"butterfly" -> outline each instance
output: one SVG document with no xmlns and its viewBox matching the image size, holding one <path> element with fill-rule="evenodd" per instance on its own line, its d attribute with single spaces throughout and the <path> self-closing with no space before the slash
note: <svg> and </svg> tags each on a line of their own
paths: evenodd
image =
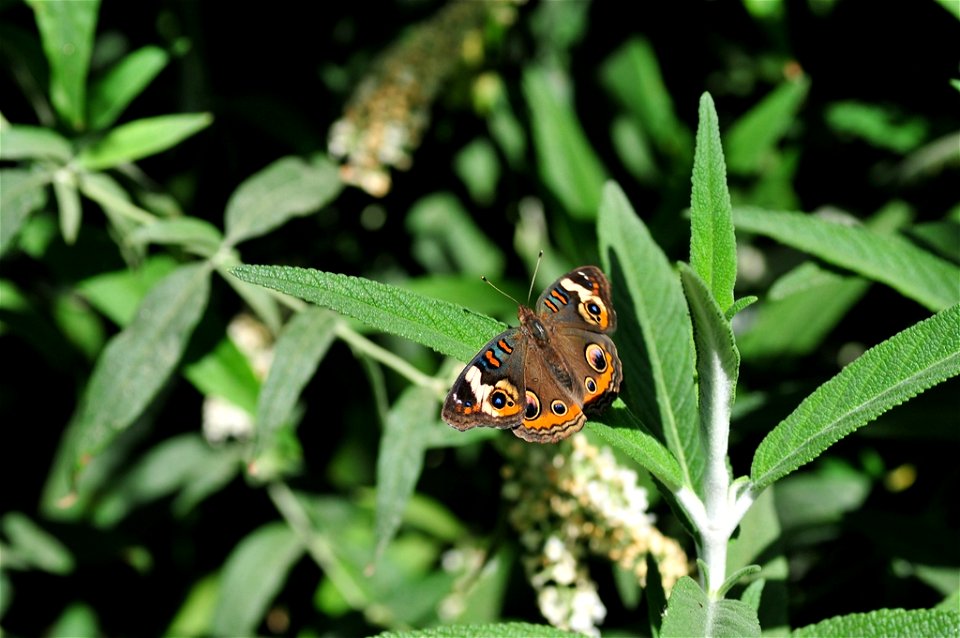
<svg viewBox="0 0 960 638">
<path fill-rule="evenodd" d="M 563 275 L 543 292 L 536 303 L 536 311 L 522 305 L 517 308 L 520 326 L 508 329 L 487 343 L 460 374 L 446 397 L 442 411 L 442 419 L 456 429 L 463 431 L 476 427 L 511 429 L 516 436 L 531 442 L 556 443 L 581 430 L 588 414 L 597 414 L 617 397 L 622 380 L 622 367 L 615 345 L 609 335 L 616 328 L 616 314 L 612 305 L 609 280 L 596 266 L 583 266 Z"/>
</svg>

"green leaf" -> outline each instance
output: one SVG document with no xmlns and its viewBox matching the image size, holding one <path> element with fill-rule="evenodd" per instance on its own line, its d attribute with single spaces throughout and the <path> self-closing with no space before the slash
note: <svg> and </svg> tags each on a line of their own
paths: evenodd
<svg viewBox="0 0 960 638">
<path fill-rule="evenodd" d="M 762 172 L 766 164 L 776 152 L 776 145 L 796 121 L 796 115 L 806 96 L 810 83 L 805 75 L 796 80 L 785 82 L 773 90 L 748 112 L 730 127 L 726 137 L 727 165 L 731 173 L 747 174 Z"/>
<path fill-rule="evenodd" d="M 154 46 L 147 46 L 130 53 L 112 67 L 90 87 L 89 109 L 90 127 L 94 130 L 101 130 L 111 125 L 124 110 L 150 83 L 166 66 L 170 57 L 164 50 Z"/>
<path fill-rule="evenodd" d="M 935 312 L 960 301 L 960 268 L 921 249 L 899 236 L 888 236 L 860 227 L 854 227 L 799 213 L 739 208 L 733 212 L 737 228 L 765 235 L 785 244 L 814 255 L 828 262 L 851 270 L 866 277 L 886 284 Z"/>
<path fill-rule="evenodd" d="M 69 141 L 52 129 L 25 125 L 1 125 L 0 130 L 0 160 L 49 159 L 64 162 L 68 161 L 72 155 L 72 149 Z"/>
<path fill-rule="evenodd" d="M 209 267 L 202 263 L 184 265 L 157 284 L 143 300 L 132 323 L 107 344 L 95 366 L 80 405 L 69 428 L 75 430 L 76 442 L 73 455 L 79 465 L 84 464 L 89 456 L 97 454 L 133 422 L 156 396 L 178 363 L 190 336 L 206 305 L 209 292 Z"/>
<path fill-rule="evenodd" d="M 493 278 L 502 276 L 506 262 L 501 248 L 490 240 L 455 196 L 446 192 L 437 192 L 420 199 L 411 206 L 405 221 L 406 227 L 415 238 L 411 250 L 413 255 L 428 271 L 437 272 L 452 271 Z M 462 246 L 471 246 L 469 251 L 462 250 Z"/>
<path fill-rule="evenodd" d="M 817 529 L 821 534 L 832 525 L 840 524 L 846 515 L 854 513 L 863 507 L 873 488 L 873 481 L 860 470 L 838 462 L 817 464 L 810 470 L 788 476 L 774 486 L 775 494 L 777 528 L 791 535 L 804 530 Z"/>
<path fill-rule="evenodd" d="M 728 469 L 725 462 L 728 446 L 731 411 L 736 391 L 740 360 L 731 326 L 704 281 L 686 264 L 680 263 L 681 282 L 690 310 L 693 326 L 693 334 L 697 355 L 697 371 L 699 383 L 699 405 L 701 440 L 709 461 L 704 476 L 706 490 L 714 490 L 712 498 L 722 502 L 729 484 Z"/>
<path fill-rule="evenodd" d="M 100 1 L 96 0 L 81 2 L 53 2 L 42 0 L 29 0 L 29 4 L 34 11 L 44 50 L 50 69 L 50 96 L 52 104 L 61 118 L 74 130 L 85 129 L 86 83 Z"/>
<path fill-rule="evenodd" d="M 523 74 L 523 92 L 531 113 L 532 136 L 537 154 L 537 163 L 541 177 L 569 214 L 575 218 L 585 220 L 595 219 L 606 174 L 600 160 L 592 148 L 569 103 L 560 93 L 548 71 L 538 67 L 528 67 Z"/>
<path fill-rule="evenodd" d="M 261 470 L 262 456 L 277 444 L 276 437 L 281 428 L 289 423 L 293 416 L 298 399 L 303 389 L 310 380 L 334 339 L 336 326 L 340 319 L 330 312 L 315 308 L 307 308 L 292 317 L 278 337 L 270 369 L 261 389 L 257 405 L 256 428 L 256 438 L 254 451 L 255 465 Z"/>
<path fill-rule="evenodd" d="M 456 154 L 453 163 L 454 170 L 466 187 L 473 201 L 483 206 L 489 206 L 494 202 L 497 194 L 497 188 L 501 173 L 500 163 L 495 149 L 489 138 L 479 137 L 469 143 Z"/>
<path fill-rule="evenodd" d="M 387 414 L 380 443 L 377 461 L 376 518 L 376 561 L 380 557 L 400 527 L 402 517 L 422 471 L 424 454 L 429 433 L 427 426 L 434 426 L 439 409 L 439 398 L 431 388 L 412 386 L 403 392 Z"/>
<path fill-rule="evenodd" d="M 673 156 L 685 156 L 691 144 L 690 133 L 677 118 L 670 94 L 665 85 L 655 52 L 647 39 L 634 36 L 609 57 L 601 66 L 601 78 L 608 91 L 631 113 L 642 126 L 644 133 L 650 135 L 661 151 Z"/>
<path fill-rule="evenodd" d="M 8 512 L 3 516 L 2 527 L 6 540 L 4 548 L 4 560 L 6 568 L 34 568 L 54 574 L 64 575 L 73 571 L 75 564 L 74 558 L 69 551 L 61 542 L 22 513 L 16 512 Z"/>
<path fill-rule="evenodd" d="M 97 141 L 81 150 L 77 156 L 76 161 L 81 168 L 91 171 L 107 169 L 121 164 L 138 160 L 165 151 L 210 125 L 213 119 L 211 115 L 206 113 L 195 113 L 160 116 L 132 121 L 112 129 Z"/>
<path fill-rule="evenodd" d="M 251 238 L 258 237 L 282 225 L 292 218 L 313 213 L 334 199 L 343 188 L 336 166 L 323 156 L 319 155 L 309 161 L 294 157 L 281 158 L 247 179 L 233 193 L 227 205 L 225 216 L 226 244 L 232 246 Z"/>
<path fill-rule="evenodd" d="M 955 305 L 929 318 L 916 324 L 870 349 L 804 400 L 797 409 L 767 435 L 756 450 L 751 470 L 751 478 L 758 488 L 762 488 L 815 458 L 834 443 L 893 407 L 906 401 L 934 385 L 960 373 L 960 305 Z"/>
<path fill-rule="evenodd" d="M 53 184 L 55 196 L 58 204 L 61 233 L 66 244 L 71 245 L 75 243 L 80 228 L 82 212 L 79 194 L 76 183 L 72 175 L 66 171 L 58 171 L 54 178 Z"/>
<path fill-rule="evenodd" d="M 783 357 L 794 357 L 808 354 L 817 347 L 848 311 L 865 293 L 871 283 L 859 277 L 842 275 L 825 269 L 812 262 L 805 262 L 778 279 L 771 287 L 767 299 L 759 305 L 747 329 L 738 339 L 738 346 L 744 358 L 781 362 Z"/>
<path fill-rule="evenodd" d="M 755 611 L 747 604 L 739 600 L 710 600 L 705 592 L 689 576 L 684 576 L 674 585 L 664 617 L 660 637 L 665 638 L 687 638 L 693 636 L 703 636 L 713 638 L 736 638 L 759 637 L 761 629 Z"/>
<path fill-rule="evenodd" d="M 706 284 L 722 310 L 726 311 L 733 303 L 737 264 L 736 245 L 729 192 L 727 188 L 726 173 L 717 117 L 712 98 L 708 93 L 704 93 L 700 101 L 698 126 L 692 179 L 690 265 Z"/>
<path fill-rule="evenodd" d="M 590 421 L 590 428 L 609 444 L 627 455 L 648 471 L 673 492 L 684 484 L 682 470 L 676 459 L 666 447 L 632 418 L 628 410 L 617 402 L 604 415 L 604 423 Z"/>
<path fill-rule="evenodd" d="M 210 493 L 209 487 L 221 487 L 239 473 L 242 466 L 239 453 L 228 448 L 213 449 L 198 433 L 187 433 L 167 439 L 155 445 L 133 464 L 129 471 L 111 481 L 105 493 L 99 501 L 94 512 L 94 522 L 99 527 L 110 527 L 118 523 L 137 507 L 181 491 L 189 495 L 186 500 L 191 506 Z M 195 492 L 200 484 L 206 488 L 202 493 Z M 177 508 L 182 512 L 187 509 L 182 505 Z"/>
<path fill-rule="evenodd" d="M 403 337 L 463 361 L 469 361 L 484 344 L 506 328 L 504 324 L 459 306 L 422 296 L 400 288 L 361 278 L 309 269 L 273 266 L 255 266 L 243 265 L 230 271 L 241 280 L 271 288 L 355 318 L 376 329 Z"/>
<path fill-rule="evenodd" d="M 781 484 L 777 483 L 773 488 L 762 492 L 741 520 L 736 537 L 731 540 L 728 547 L 727 572 L 732 573 L 748 565 L 762 563 L 760 577 L 748 586 L 741 597 L 744 602 L 748 602 L 757 612 L 765 632 L 774 635 L 784 635 L 789 631 L 787 582 L 789 575 L 789 567 L 785 553 L 783 535 L 776 505 L 779 501 Z M 762 589 L 762 598 L 759 591 L 748 593 L 754 586 Z"/>
<path fill-rule="evenodd" d="M 926 637 L 931 638 L 960 635 L 960 614 L 955 611 L 927 610 L 881 609 L 870 612 L 858 613 L 835 617 L 797 629 L 790 635 L 794 638 L 845 638 L 851 636 L 861 636 L 865 638 L 913 638 Z"/>
<path fill-rule="evenodd" d="M 54 636 L 74 636 L 78 637 L 103 635 L 103 631 L 98 625 L 96 613 L 91 606 L 81 603 L 71 603 L 66 607 L 61 615 L 49 626 L 45 630 L 45 635 Z"/>
<path fill-rule="evenodd" d="M 275 522 L 262 526 L 243 539 L 233 550 L 225 563 L 220 581 L 220 594 L 212 621 L 211 635 L 228 636 L 251 636 L 255 634 L 270 604 L 283 585 L 291 568 L 304 555 L 304 547 L 297 535 L 285 523 Z"/>
<path fill-rule="evenodd" d="M 183 375 L 205 396 L 219 397 L 247 412 L 251 416 L 256 413 L 260 381 L 253 369 L 251 362 L 228 335 L 224 334 L 211 349 L 195 360 L 189 360 L 183 367 Z"/>
<path fill-rule="evenodd" d="M 919 117 L 900 117 L 888 107 L 852 101 L 844 101 L 829 105 L 825 112 L 826 122 L 840 138 L 851 136 L 861 138 L 873 146 L 891 151 L 898 154 L 905 154 L 917 148 L 927 137 L 927 122 Z"/>
<path fill-rule="evenodd" d="M 740 312 L 758 301 L 759 297 L 752 295 L 734 300 L 736 301 L 726 310 L 724 314 L 728 321 L 733 319 Z"/>
<path fill-rule="evenodd" d="M 138 227 L 127 239 L 134 243 L 182 246 L 185 250 L 202 257 L 211 257 L 217 252 L 223 240 L 223 236 L 218 229 L 207 221 L 193 217 L 158 219 L 152 223 Z"/>
<path fill-rule="evenodd" d="M 517 622 L 504 623 L 469 625 L 448 625 L 413 631 L 390 631 L 377 634 L 375 638 L 569 638 L 582 635 L 561 630 L 548 625 L 539 625 Z"/>
<path fill-rule="evenodd" d="M 624 400 L 644 426 L 662 438 L 681 467 L 682 484 L 699 490 L 703 464 L 694 382 L 694 354 L 691 323 L 682 288 L 675 272 L 616 184 L 610 182 L 605 188 L 598 226 L 603 261 L 617 298 L 614 302 L 618 315 L 617 339 L 624 368 Z"/>
<path fill-rule="evenodd" d="M 51 175 L 42 171 L 15 169 L 1 169 L 0 174 L 0 256 L 4 255 L 10 247 L 29 215 L 45 205 L 47 200 L 46 186 L 51 180 Z"/>
<path fill-rule="evenodd" d="M 119 326 L 126 326 L 132 321 L 143 298 L 161 279 L 175 270 L 179 263 L 170 255 L 157 255 L 148 258 L 136 269 L 124 269 L 98 274 L 78 282 L 77 290 L 85 300 Z"/>
</svg>

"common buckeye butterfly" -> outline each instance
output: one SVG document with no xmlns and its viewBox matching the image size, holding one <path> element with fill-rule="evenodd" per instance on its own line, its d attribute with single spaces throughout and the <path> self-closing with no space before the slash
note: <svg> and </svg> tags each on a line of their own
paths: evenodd
<svg viewBox="0 0 960 638">
<path fill-rule="evenodd" d="M 542 293 L 536 304 L 536 311 L 522 305 L 517 308 L 520 326 L 508 329 L 491 340 L 462 371 L 445 399 L 442 415 L 444 421 L 462 432 L 478 426 L 511 429 L 516 436 L 531 442 L 556 443 L 581 430 L 588 414 L 596 414 L 612 402 L 617 395 L 622 381 L 622 365 L 610 335 L 616 328 L 616 315 L 612 306 L 609 281 L 596 266 L 582 266 L 562 276 Z"/>
</svg>

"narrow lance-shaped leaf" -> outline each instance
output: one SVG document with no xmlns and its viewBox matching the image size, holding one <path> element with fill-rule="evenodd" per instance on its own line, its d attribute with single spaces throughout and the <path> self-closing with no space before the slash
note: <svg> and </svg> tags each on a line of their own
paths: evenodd
<svg viewBox="0 0 960 638">
<path fill-rule="evenodd" d="M 81 2 L 54 2 L 42 0 L 30 0 L 29 4 L 34 11 L 44 50 L 50 69 L 50 96 L 57 113 L 73 130 L 83 130 L 85 121 L 86 95 L 86 82 L 100 2 L 96 0 L 89 0 Z"/>
<path fill-rule="evenodd" d="M 616 184 L 610 183 L 605 188 L 598 226 L 603 260 L 615 292 L 614 305 L 618 314 L 618 331 L 616 336 L 624 369 L 624 400 L 646 427 L 661 436 L 680 465 L 683 484 L 699 490 L 703 461 L 697 415 L 692 329 L 685 299 L 675 272 Z"/>
<path fill-rule="evenodd" d="M 281 158 L 246 180 L 238 187 L 229 200 L 225 215 L 226 243 L 231 246 L 250 238 L 260 236 L 281 225 L 293 217 L 312 213 L 334 199 L 343 187 L 336 168 L 326 157 L 318 156 L 309 162 L 295 157 Z"/>
<path fill-rule="evenodd" d="M 290 320 L 277 339 L 270 370 L 260 391 L 257 408 L 257 432 L 254 456 L 258 457 L 274 444 L 277 432 L 291 417 L 301 392 L 316 371 L 317 367 L 333 340 L 338 317 L 330 312 L 321 309 L 308 307 Z"/>
<path fill-rule="evenodd" d="M 608 89 L 643 127 L 644 131 L 652 137 L 661 151 L 674 156 L 685 156 L 689 153 L 690 133 L 677 118 L 670 94 L 666 87 L 655 52 L 647 39 L 635 37 L 622 46 L 604 62 L 601 71 L 603 83 Z"/>
<path fill-rule="evenodd" d="M 190 336 L 206 305 L 209 292 L 209 265 L 201 263 L 183 266 L 163 279 L 144 299 L 133 322 L 110 341 L 97 361 L 79 409 L 70 427 L 77 430 L 75 458 L 79 461 L 98 452 L 133 422 L 156 395 L 179 362 Z"/>
<path fill-rule="evenodd" d="M 281 588 L 291 568 L 304 553 L 304 546 L 293 530 L 286 523 L 276 522 L 262 526 L 243 539 L 232 552 L 224 566 L 220 582 L 219 596 L 211 624 L 210 634 L 222 636 L 247 636 L 255 634 L 265 615 L 269 605 Z"/>
<path fill-rule="evenodd" d="M 874 611 L 833 617 L 817 623 L 796 629 L 790 636 L 797 638 L 844 638 L 850 636 L 856 636 L 894 638 L 911 638 L 919 636 L 960 636 L 960 615 L 955 610 L 923 609 L 880 609 Z"/>
<path fill-rule="evenodd" d="M 43 206 L 47 200 L 47 191 L 46 186 L 51 180 L 52 176 L 48 173 L 34 170 L 2 169 L 0 173 L 0 256 L 4 255 L 10 247 L 29 215 Z"/>
<path fill-rule="evenodd" d="M 403 337 L 463 361 L 468 361 L 488 340 L 506 328 L 504 324 L 457 305 L 430 298 L 393 286 L 365 279 L 310 269 L 288 267 L 244 265 L 230 271 L 241 280 L 261 285 L 286 293 L 357 319 L 376 329 Z"/>
<path fill-rule="evenodd" d="M 109 168 L 156 154 L 168 149 L 205 128 L 212 122 L 212 116 L 205 113 L 160 116 L 132 121 L 111 130 L 99 140 L 81 150 L 76 159 L 78 165 L 84 169 L 93 171 Z"/>
<path fill-rule="evenodd" d="M 161 48 L 154 46 L 147 46 L 126 55 L 104 74 L 90 89 L 89 109 L 90 127 L 96 131 L 111 125 L 135 97 L 140 94 L 168 63 L 169 55 Z"/>
<path fill-rule="evenodd" d="M 464 625 L 442 625 L 419 631 L 388 631 L 377 634 L 375 638 L 574 638 L 578 635 L 551 626 L 517 622 Z"/>
<path fill-rule="evenodd" d="M 79 232 L 82 216 L 82 209 L 78 189 L 72 173 L 62 169 L 55 176 L 53 183 L 55 196 L 57 200 L 61 232 L 66 244 L 71 245 L 75 242 Z"/>
<path fill-rule="evenodd" d="M 690 577 L 684 576 L 674 586 L 664 615 L 660 636 L 664 638 L 686 638 L 690 636 L 702 636 L 710 638 L 738 638 L 759 637 L 761 630 L 756 613 L 749 605 L 739 600 L 719 599 L 710 599 L 704 591 Z"/>
<path fill-rule="evenodd" d="M 712 297 L 706 285 L 688 265 L 681 264 L 680 271 L 683 288 L 690 308 L 697 356 L 701 437 L 708 461 L 704 477 L 704 499 L 708 515 L 714 516 L 713 507 L 726 508 L 729 479 L 726 461 L 727 457 L 731 411 L 736 388 L 740 360 L 731 326 L 717 303 Z"/>
<path fill-rule="evenodd" d="M 932 317 L 910 327 L 867 351 L 808 397 L 762 441 L 755 453 L 751 470 L 751 478 L 758 488 L 763 488 L 815 458 L 834 443 L 893 407 L 960 372 L 960 305 L 954 305 Z"/>
<path fill-rule="evenodd" d="M 40 158 L 47 158 L 64 162 L 69 159 L 72 154 L 72 149 L 68 140 L 55 131 L 42 127 L 23 125 L 10 125 L 0 120 L 0 160 L 16 160 Z"/>
<path fill-rule="evenodd" d="M 828 262 L 851 270 L 871 279 L 883 282 L 935 312 L 960 301 L 960 268 L 921 249 L 899 236 L 888 236 L 860 227 L 853 227 L 798 213 L 744 208 L 734 210 L 735 221 L 738 228 L 769 236 L 780 242 L 812 254 Z"/>
<path fill-rule="evenodd" d="M 683 474 L 678 462 L 664 445 L 631 417 L 628 410 L 621 405 L 615 404 L 604 414 L 604 423 L 589 422 L 592 430 L 600 435 L 605 441 L 630 457 L 663 483 L 669 490 L 678 490 L 683 484 Z"/>
<path fill-rule="evenodd" d="M 701 97 L 692 180 L 690 265 L 706 284 L 722 310 L 726 310 L 733 304 L 737 265 L 736 246 L 730 198 L 726 182 L 726 171 L 717 117 L 712 98 L 707 92 Z"/>
<path fill-rule="evenodd" d="M 544 181 L 572 216 L 586 220 L 595 219 L 605 177 L 605 171 L 568 103 L 557 94 L 556 87 L 551 86 L 547 71 L 536 66 L 525 70 L 523 78 L 523 92 L 531 113 L 532 134 L 538 158 L 538 165 Z"/>
<path fill-rule="evenodd" d="M 731 126 L 726 137 L 727 161 L 731 172 L 741 174 L 761 171 L 765 160 L 776 151 L 776 146 L 796 120 L 796 114 L 805 99 L 810 83 L 808 79 L 802 75 L 799 79 L 785 82 L 772 91 Z"/>
<path fill-rule="evenodd" d="M 431 388 L 412 386 L 403 392 L 387 414 L 380 443 L 377 462 L 376 517 L 375 529 L 377 539 L 375 560 L 379 559 L 399 528 L 406 507 L 422 471 L 424 454 L 430 435 L 429 427 L 438 427 L 439 400 Z"/>
</svg>

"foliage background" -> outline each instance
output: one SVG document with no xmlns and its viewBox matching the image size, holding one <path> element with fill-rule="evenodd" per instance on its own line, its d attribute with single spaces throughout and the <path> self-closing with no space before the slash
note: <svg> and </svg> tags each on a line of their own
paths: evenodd
<svg viewBox="0 0 960 638">
<path fill-rule="evenodd" d="M 536 127 L 523 86 L 524 70 L 544 67 L 570 83 L 577 120 L 609 176 L 617 180 L 671 259 L 686 259 L 690 140 L 678 133 L 676 150 L 651 144 L 652 169 L 625 161 L 610 125 L 627 110 L 603 80 L 604 63 L 630 38 L 641 36 L 655 53 L 676 119 L 687 133 L 695 129 L 698 99 L 705 89 L 713 94 L 724 135 L 787 76 L 808 78 L 811 84 L 760 170 L 730 173 L 734 202 L 807 211 L 829 206 L 865 221 L 882 208 L 904 216 L 908 236 L 942 249 L 955 263 L 960 250 L 957 208 L 957 153 L 917 175 L 908 175 L 907 159 L 916 159 L 926 144 L 957 132 L 956 47 L 960 30 L 948 3 L 762 2 L 637 3 L 628 19 L 615 2 L 532 2 L 519 8 L 517 23 L 489 48 L 480 67 L 500 78 L 524 139 L 519 161 L 510 162 L 470 93 L 478 68 L 455 77 L 437 104 L 411 171 L 394 174 L 393 189 L 380 201 L 349 187 L 330 206 L 242 246 L 245 263 L 293 264 L 420 286 L 452 273 L 456 259 L 425 261 L 414 248 L 418 242 L 444 243 L 410 224 L 413 205 L 432 193 L 453 193 L 506 265 L 492 276 L 520 295 L 529 276 L 530 241 L 543 241 L 553 268 L 595 260 L 595 240 L 546 180 L 531 135 Z M 105 634 L 160 634 L 168 628 L 201 578 L 217 572 L 242 538 L 279 515 L 264 490 L 239 476 L 193 509 L 174 516 L 169 496 L 137 508 L 112 528 L 99 527 L 89 520 L 47 521 L 37 505 L 61 437 L 89 374 L 99 338 L 77 343 L 58 319 L 64 297 L 75 299 L 98 333 L 109 336 L 117 328 L 86 306 L 78 288 L 92 275 L 128 268 L 99 215 L 88 210 L 75 246 L 54 237 L 38 260 L 21 251 L 4 257 L 1 276 L 29 296 L 30 312 L 2 308 L 0 414 L 5 427 L 4 512 L 23 512 L 60 541 L 77 561 L 68 574 L 4 569 L 2 627 L 14 635 L 38 635 L 79 602 Z M 185 212 L 221 227 L 224 204 L 240 182 L 280 157 L 324 151 L 328 130 L 373 60 L 408 27 L 433 15 L 440 2 L 384 1 L 359 12 L 348 3 L 285 3 L 274 6 L 189 2 L 107 3 L 102 5 L 97 30 L 101 50 L 156 44 L 180 53 L 123 115 L 123 121 L 166 113 L 209 111 L 215 118 L 210 128 L 170 150 L 137 163 L 159 191 L 173 194 Z M 789 612 L 795 628 L 835 614 L 887 607 L 932 607 L 956 584 L 958 509 L 949 496 L 958 487 L 955 380 L 928 393 L 835 446 L 829 461 L 812 465 L 791 486 L 797 501 L 780 515 L 790 564 Z M 926 309 L 882 285 L 873 285 L 810 351 L 746 354 L 740 381 L 749 392 L 732 434 L 732 464 L 742 469 L 767 429 L 849 357 L 929 315 Z M 331 349 L 306 391 L 300 436 L 304 469 L 292 482 L 299 489 L 354 498 L 373 485 L 380 428 L 365 365 L 340 342 Z M 417 491 L 444 504 L 472 535 L 492 535 L 501 514 L 499 455 L 493 446 L 430 451 Z M 284 632 L 360 634 L 379 631 L 378 623 L 357 610 L 335 615 L 317 592 L 323 575 L 313 562 L 297 562 L 273 604 L 290 616 Z M 175 378 L 156 407 L 155 425 L 137 443 L 129 461 L 179 434 L 199 431 L 203 396 L 184 380 Z M 739 294 L 768 295 L 770 284 L 802 257 L 768 240 L 744 235 Z M 243 305 L 219 283 L 187 355 L 188 362 L 208 350 Z M 476 139 L 490 144 L 497 172 L 486 197 L 472 192 L 452 159 Z M 532 594 L 515 567 L 503 595 L 503 617 L 540 622 Z M 0 4 L 6 57 L 17 33 L 36 39 L 32 10 L 17 1 Z M 9 72 L 0 77 L 4 117 L 13 123 L 36 124 L 36 116 Z M 512 304 L 494 299 L 464 277 L 452 297 L 465 305 L 509 320 Z M 610 614 L 604 627 L 632 627 L 634 612 L 618 601 L 612 582 L 600 582 Z M 386 337 L 380 341 L 431 374 L 438 362 L 430 353 Z M 546 237 L 520 223 L 531 202 L 543 201 Z M 388 371 L 385 378 L 391 401 L 406 382 Z M 455 257 L 487 251 L 468 244 L 454 247 Z M 660 508 L 664 528 L 681 536 L 680 527 Z M 853 102 L 870 107 L 837 111 Z"/>
</svg>

